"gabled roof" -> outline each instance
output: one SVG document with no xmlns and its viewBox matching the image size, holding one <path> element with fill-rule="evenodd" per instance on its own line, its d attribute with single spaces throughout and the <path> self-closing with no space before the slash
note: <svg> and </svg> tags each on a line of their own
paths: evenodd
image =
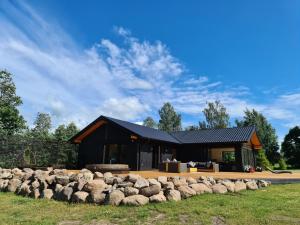
<svg viewBox="0 0 300 225">
<path fill-rule="evenodd" d="M 101 116 L 98 118 L 82 130 L 77 134 L 70 139 L 71 142 L 78 142 L 75 140 L 84 138 L 87 136 L 96 129 L 103 124 L 109 122 L 111 122 L 118 125 L 135 134 L 143 138 L 173 143 L 179 144 L 180 143 L 178 140 L 168 133 L 160 130 L 147 127 L 121 120 L 105 116 Z"/>
<path fill-rule="evenodd" d="M 255 127 L 253 126 L 250 126 L 246 127 L 238 127 L 230 128 L 212 129 L 208 129 L 189 131 L 184 131 L 172 132 L 171 135 L 173 136 L 182 143 L 187 144 L 197 143 L 201 144 L 222 143 L 231 143 L 246 142 L 250 140 L 252 136 L 255 131 Z"/>
<path fill-rule="evenodd" d="M 143 138 L 156 140 L 174 143 L 179 143 L 179 141 L 171 135 L 169 133 L 156 129 L 143 126 L 125 121 L 120 120 L 108 117 L 102 116 L 105 118 L 119 125 L 136 134 Z"/>
<path fill-rule="evenodd" d="M 255 132 L 255 127 L 239 127 L 219 129 L 210 129 L 190 131 L 184 131 L 172 132 L 170 133 L 156 129 L 151 128 L 124 121 L 117 119 L 104 116 L 101 116 L 98 118 L 69 140 L 73 142 L 78 143 L 91 133 L 95 131 L 99 127 L 106 123 L 110 122 L 115 124 L 125 129 L 142 138 L 161 141 L 166 142 L 178 144 L 196 144 L 231 143 L 237 143 L 246 142 L 250 141 L 252 136 Z"/>
</svg>

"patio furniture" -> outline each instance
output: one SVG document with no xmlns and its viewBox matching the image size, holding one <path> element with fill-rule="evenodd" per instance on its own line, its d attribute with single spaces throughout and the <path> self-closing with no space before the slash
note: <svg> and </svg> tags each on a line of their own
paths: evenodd
<svg viewBox="0 0 300 225">
<path fill-rule="evenodd" d="M 187 172 L 187 163 L 182 163 L 178 161 L 176 162 L 169 161 L 169 162 L 166 161 L 159 164 L 159 171 L 166 172 L 179 173 L 183 172 Z"/>
<path fill-rule="evenodd" d="M 219 172 L 219 164 L 215 162 L 193 162 L 194 165 L 195 163 L 195 166 L 194 167 L 190 167 L 189 169 L 189 171 L 193 171 L 194 173 L 194 168 L 198 169 L 197 170 L 197 172 Z M 189 166 L 190 165 L 192 164 L 190 163 L 188 163 L 188 168 Z"/>
</svg>

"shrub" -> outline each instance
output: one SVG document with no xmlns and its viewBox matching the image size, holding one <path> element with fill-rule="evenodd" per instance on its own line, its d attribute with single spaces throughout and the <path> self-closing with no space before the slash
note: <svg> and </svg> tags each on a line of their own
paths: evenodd
<svg viewBox="0 0 300 225">
<path fill-rule="evenodd" d="M 264 150 L 262 149 L 258 151 L 257 160 L 257 166 L 261 167 L 265 169 L 268 168 L 272 168 L 272 165 L 271 164 L 267 158 Z"/>
<path fill-rule="evenodd" d="M 282 156 L 279 160 L 278 165 L 279 163 L 279 169 L 284 170 L 285 170 L 287 169 L 287 165 L 285 160 Z"/>
</svg>

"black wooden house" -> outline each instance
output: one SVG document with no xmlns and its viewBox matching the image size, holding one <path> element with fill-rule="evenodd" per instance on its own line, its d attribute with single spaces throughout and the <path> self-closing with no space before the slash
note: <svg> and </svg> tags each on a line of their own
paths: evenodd
<svg viewBox="0 0 300 225">
<path fill-rule="evenodd" d="M 199 162 L 204 162 L 211 161 L 219 163 L 221 170 L 232 170 L 241 171 L 245 165 L 256 166 L 256 162 L 255 158 L 257 150 L 261 149 L 261 145 L 256 133 L 255 127 L 242 127 L 219 129 L 210 129 L 190 131 L 182 131 L 169 133 L 155 129 L 116 119 L 104 116 L 100 116 L 71 139 L 72 143 L 79 144 L 78 167 L 81 168 L 88 164 L 128 164 L 131 170 L 149 170 L 158 168 L 159 163 L 167 159 L 171 159 L 175 158 L 179 161 L 184 162 L 194 161 Z"/>
</svg>

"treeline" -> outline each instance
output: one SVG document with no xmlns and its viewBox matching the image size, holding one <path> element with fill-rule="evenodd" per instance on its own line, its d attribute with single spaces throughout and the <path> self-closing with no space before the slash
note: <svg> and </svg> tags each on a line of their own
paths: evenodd
<svg viewBox="0 0 300 225">
<path fill-rule="evenodd" d="M 11 164 L 41 166 L 56 165 L 60 164 L 72 167 L 76 166 L 77 155 L 76 148 L 68 143 L 66 142 L 79 131 L 74 123 L 65 124 L 59 125 L 56 129 L 52 129 L 51 116 L 47 113 L 38 112 L 32 128 L 29 127 L 23 116 L 19 112 L 18 108 L 22 103 L 22 99 L 16 93 L 16 87 L 13 81 L 12 76 L 9 72 L 1 70 L 0 73 L 0 139 L 1 143 L 0 148 L 0 167 L 7 167 L 14 166 Z"/>
<path fill-rule="evenodd" d="M 66 142 L 79 131 L 74 123 L 64 124 L 60 125 L 55 129 L 53 129 L 50 114 L 39 112 L 36 117 L 33 128 L 30 128 L 24 118 L 19 112 L 18 108 L 22 103 L 22 98 L 16 95 L 16 87 L 12 78 L 12 74 L 0 69 L 0 167 L 11 165 L 13 159 L 17 164 L 20 158 L 28 164 L 33 164 L 43 166 L 50 164 L 58 164 L 67 165 L 70 167 L 75 166 L 77 158 L 76 148 Z M 297 126 L 291 129 L 285 137 L 280 150 L 279 149 L 278 138 L 275 130 L 263 114 L 255 110 L 245 109 L 243 118 L 240 120 L 235 120 L 234 124 L 230 124 L 230 116 L 225 107 L 220 101 L 208 102 L 206 107 L 202 111 L 205 119 L 197 124 L 183 128 L 186 130 L 192 130 L 216 128 L 223 128 L 235 126 L 256 126 L 258 136 L 261 141 L 263 148 L 258 155 L 258 160 L 261 165 L 265 167 L 270 167 L 277 164 L 282 169 L 286 168 L 286 161 L 289 166 L 296 168 L 300 168 L 300 128 Z M 157 122 L 151 117 L 147 117 L 144 121 L 144 125 L 150 127 L 163 130 L 169 132 L 182 130 L 181 114 L 176 112 L 173 106 L 169 103 L 165 103 L 158 112 L 160 120 Z M 13 155 L 9 155 L 8 152 L 13 152 Z"/>
<path fill-rule="evenodd" d="M 242 119 L 236 119 L 233 125 L 230 124 L 230 116 L 225 107 L 219 100 L 214 102 L 208 102 L 206 106 L 203 110 L 204 121 L 199 121 L 198 124 L 192 125 L 184 128 L 184 130 L 195 130 L 204 129 L 236 127 L 255 126 L 257 130 L 257 134 L 262 144 L 263 149 L 259 151 L 257 159 L 259 166 L 272 168 L 274 166 L 280 169 L 286 169 L 287 167 L 286 161 L 290 167 L 300 167 L 300 128 L 296 126 L 286 136 L 280 150 L 277 137 L 276 132 L 265 116 L 254 109 L 250 110 L 246 108 Z M 165 103 L 158 112 L 160 118 L 157 123 L 152 117 L 148 117 L 143 121 L 143 125 L 169 132 L 182 130 L 181 115 L 175 111 L 174 107 L 169 103 Z"/>
</svg>

